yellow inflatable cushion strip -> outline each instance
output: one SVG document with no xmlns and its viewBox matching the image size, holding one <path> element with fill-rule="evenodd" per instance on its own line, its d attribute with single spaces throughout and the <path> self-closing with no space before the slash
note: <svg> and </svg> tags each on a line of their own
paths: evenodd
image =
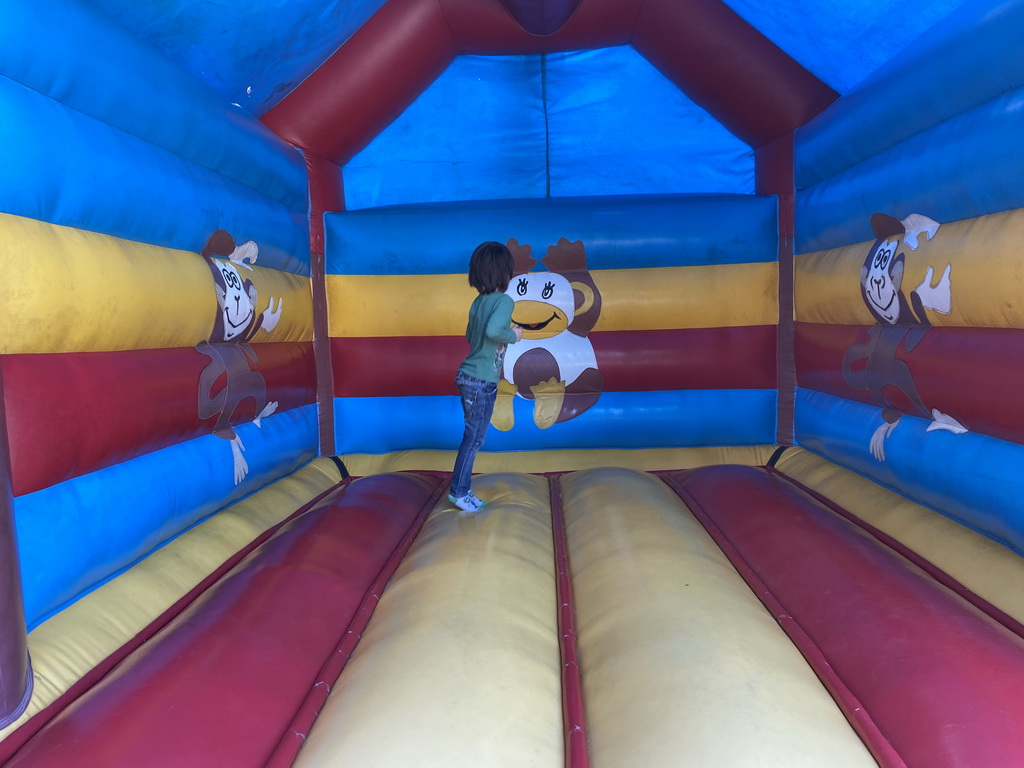
<svg viewBox="0 0 1024 768">
<path fill-rule="evenodd" d="M 129 570 L 84 597 L 31 632 L 27 638 L 34 673 L 34 689 L 28 709 L 19 720 L 0 733 L 0 740 L 63 694 L 86 673 L 125 644 L 219 566 L 253 540 L 341 479 L 335 463 L 321 458 L 216 515 L 167 544 Z"/>
<path fill-rule="evenodd" d="M 661 768 L 691 767 L 727 768 L 872 766 L 876 764 L 806 662 L 698 522 L 658 478 L 623 469 L 597 469 L 564 476 L 563 486 L 591 761 L 594 766 Z"/>
<path fill-rule="evenodd" d="M 490 502 L 484 513 L 464 517 L 444 500 L 434 510 L 385 591 L 352 658 L 333 689 L 296 760 L 295 766 L 434 766 L 448 768 L 563 768 L 560 667 L 548 485 L 546 479 L 521 475 L 491 475 L 474 479 L 474 491 Z"/>
<path fill-rule="evenodd" d="M 937 326 L 1024 328 L 1024 262 L 1021 258 L 1021 245 L 1024 241 L 1024 209 L 1009 211 L 941 225 L 931 241 L 921 234 L 916 251 L 904 245 L 905 271 L 902 287 L 906 297 L 924 281 L 928 269 L 933 268 L 931 285 L 937 285 L 946 267 L 950 265 L 951 313 L 927 312 L 928 319 Z M 831 250 L 796 256 L 795 289 L 796 319 L 801 322 L 865 325 L 875 322 L 862 300 L 860 290 L 860 270 L 874 241 Z"/>
<path fill-rule="evenodd" d="M 775 446 L 704 447 L 669 449 L 608 450 L 588 449 L 489 453 L 478 453 L 474 468 L 478 472 L 519 472 L 534 473 L 557 472 L 612 466 L 644 470 L 668 470 L 722 464 L 765 465 L 775 451 Z M 422 470 L 451 472 L 454 466 L 455 452 L 416 450 L 379 455 L 352 454 L 341 457 L 351 475 L 362 476 L 390 472 Z"/>
<path fill-rule="evenodd" d="M 592 271 L 603 304 L 594 330 L 647 330 L 726 327 L 777 324 L 778 312 L 778 269 L 776 263 L 754 263 L 748 264 Z M 326 279 L 331 337 L 462 336 L 465 332 L 468 309 L 477 293 L 469 286 L 465 275 L 328 275 Z"/>
<path fill-rule="evenodd" d="M 199 254 L 145 244 L 7 214 L 0 216 L 0 353 L 59 353 L 188 347 L 210 338 L 217 308 L 212 272 Z M 258 289 L 258 314 L 269 306 L 271 297 L 282 300 L 282 315 L 273 333 L 260 332 L 254 341 L 307 341 L 312 339 L 312 304 L 309 278 L 258 267 L 241 271 Z"/>
<path fill-rule="evenodd" d="M 802 449 L 790 449 L 784 453 L 776 466 L 779 471 L 826 497 L 853 514 L 901 543 L 1019 622 L 1024 622 L 1024 591 L 1019 587 L 1024 581 L 1024 559 L 1000 544 L 869 480 Z"/>
</svg>

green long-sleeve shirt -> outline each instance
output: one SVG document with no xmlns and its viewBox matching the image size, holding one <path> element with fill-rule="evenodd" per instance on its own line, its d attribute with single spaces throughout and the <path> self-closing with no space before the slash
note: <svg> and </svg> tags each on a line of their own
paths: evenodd
<svg viewBox="0 0 1024 768">
<path fill-rule="evenodd" d="M 474 301 L 469 312 L 466 334 L 470 347 L 470 352 L 461 365 L 459 370 L 479 379 L 496 383 L 501 377 L 506 344 L 516 342 L 516 337 L 510 326 L 514 300 L 502 291 L 479 295 Z"/>
</svg>

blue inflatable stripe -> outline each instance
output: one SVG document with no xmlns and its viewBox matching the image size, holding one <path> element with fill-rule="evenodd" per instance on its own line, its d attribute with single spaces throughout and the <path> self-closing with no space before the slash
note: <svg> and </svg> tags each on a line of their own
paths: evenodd
<svg viewBox="0 0 1024 768">
<path fill-rule="evenodd" d="M 137 241 L 197 252 L 201 250 L 210 234 L 219 227 L 227 230 L 240 240 L 255 240 L 260 247 L 259 265 L 309 275 L 308 217 L 244 185 L 87 116 L 0 75 L 0 211 Z"/>
<path fill-rule="evenodd" d="M 857 166 L 796 195 L 797 253 L 818 251 L 873 239 L 869 224 L 871 214 L 881 212 L 902 218 L 917 212 L 943 223 L 1024 207 L 1024 153 L 1019 150 L 1024 129 L 1024 89 L 1020 89 L 915 136 Z"/>
<path fill-rule="evenodd" d="M 777 198 L 733 195 L 679 195 L 500 201 L 407 206 L 325 214 L 327 274 L 394 275 L 466 273 L 471 252 L 480 241 L 513 239 L 532 246 L 534 258 L 539 258 L 562 237 L 585 242 L 589 269 L 632 268 L 768 262 L 778 260 Z"/>
<path fill-rule="evenodd" d="M 207 85 L 176 66 L 121 27 L 78 0 L 36 0 L 4 4 L 0 29 L 0 73 L 68 106 L 245 185 L 280 202 L 291 211 L 307 211 L 307 179 L 302 156 L 241 108 L 232 106 Z M 65 137 L 47 134 L 55 149 Z"/>
<path fill-rule="evenodd" d="M 928 420 L 904 415 L 884 444 L 884 461 L 875 460 L 868 448 L 872 435 L 883 422 L 878 408 L 809 390 L 797 391 L 796 430 L 799 445 L 929 507 L 1005 545 L 1020 554 L 1024 554 L 1024 482 L 1020 469 L 1024 464 L 1024 446 L 973 433 L 957 434 L 939 430 L 927 432 Z"/>
<path fill-rule="evenodd" d="M 261 429 L 250 423 L 234 428 L 244 444 L 249 473 L 238 486 L 233 483 L 233 461 L 229 442 L 211 435 L 186 442 L 18 498 L 14 503 L 20 554 L 26 618 L 30 629 L 206 517 L 308 463 L 317 454 L 317 408 L 311 405 L 264 418 Z"/>
<path fill-rule="evenodd" d="M 1024 29 L 1024 0 L 968 0 L 817 117 L 796 132 L 796 188 L 803 189 L 843 171 L 916 134 L 1024 86 L 1024 58 L 1021 54 L 1021 34 Z M 903 31 L 903 18 L 889 32 Z M 889 43 L 888 38 L 870 38 L 874 42 Z"/>
<path fill-rule="evenodd" d="M 514 400 L 515 427 L 506 433 L 490 427 L 484 447 L 485 451 L 508 451 L 565 449 L 626 449 L 699 446 L 774 444 L 775 440 L 777 395 L 775 390 L 691 390 L 605 393 L 594 407 L 573 419 L 542 430 L 533 423 L 533 403 L 520 397 Z M 335 400 L 336 448 L 338 454 L 376 454 L 415 449 L 456 450 L 462 438 L 463 416 L 458 396 L 420 396 L 412 397 L 339 398 Z"/>
</svg>

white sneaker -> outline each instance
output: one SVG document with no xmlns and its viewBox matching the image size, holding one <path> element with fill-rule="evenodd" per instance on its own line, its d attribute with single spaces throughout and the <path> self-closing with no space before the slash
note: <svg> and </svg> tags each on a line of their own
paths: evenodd
<svg viewBox="0 0 1024 768">
<path fill-rule="evenodd" d="M 487 502 L 481 500 L 470 490 L 464 497 L 456 497 L 450 494 L 447 499 L 462 511 L 471 513 L 479 511 L 485 506 Z"/>
</svg>

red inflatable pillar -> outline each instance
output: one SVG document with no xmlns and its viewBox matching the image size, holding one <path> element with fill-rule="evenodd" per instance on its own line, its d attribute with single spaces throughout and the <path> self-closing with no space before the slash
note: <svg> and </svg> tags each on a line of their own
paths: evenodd
<svg viewBox="0 0 1024 768">
<path fill-rule="evenodd" d="M 13 513 L 13 500 L 10 478 L 10 464 L 5 412 L 3 404 L 3 381 L 0 373 L 0 728 L 5 727 L 18 718 L 27 706 L 32 690 L 32 676 L 27 647 L 26 627 L 23 609 L 19 561 Z"/>
</svg>

